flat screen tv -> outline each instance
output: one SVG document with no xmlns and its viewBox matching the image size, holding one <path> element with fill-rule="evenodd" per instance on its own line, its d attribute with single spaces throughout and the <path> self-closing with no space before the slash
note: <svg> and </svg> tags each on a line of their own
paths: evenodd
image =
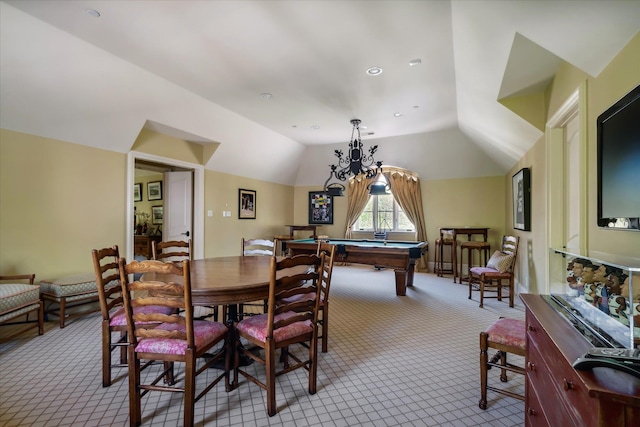
<svg viewBox="0 0 640 427">
<path fill-rule="evenodd" d="M 598 226 L 604 228 L 640 231 L 640 84 L 597 118 L 597 182 L 598 210 L 597 215 Z"/>
</svg>

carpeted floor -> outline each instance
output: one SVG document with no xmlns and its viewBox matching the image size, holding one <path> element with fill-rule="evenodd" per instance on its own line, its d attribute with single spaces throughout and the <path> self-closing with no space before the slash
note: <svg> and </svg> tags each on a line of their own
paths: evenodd
<svg viewBox="0 0 640 427">
<path fill-rule="evenodd" d="M 468 286 L 453 283 L 451 277 L 439 278 L 432 274 L 416 273 L 414 284 L 405 297 L 395 297 L 394 272 L 388 269 L 379 271 L 367 266 L 335 266 L 332 285 L 329 353 L 320 353 L 317 394 L 307 394 L 307 380 L 304 371 L 294 372 L 278 378 L 277 391 L 278 414 L 268 418 L 265 408 L 266 392 L 243 379 L 237 390 L 227 393 L 218 385 L 196 404 L 196 425 L 248 426 L 520 426 L 524 424 L 524 405 L 522 401 L 488 392 L 488 410 L 478 409 L 479 392 L 478 335 L 500 316 L 524 319 L 524 308 L 517 297 L 515 309 L 494 299 L 486 301 L 484 308 L 478 308 L 477 293 L 472 301 L 467 298 Z M 70 321 L 66 328 L 59 329 L 55 320 L 47 323 L 45 335 L 40 336 L 33 330 L 9 341 L 2 339 L 12 327 L 0 329 L 0 426 L 124 426 L 129 424 L 126 367 L 115 373 L 115 383 L 109 388 L 101 387 L 99 313 Z M 182 417 L 182 395 L 154 393 L 143 398 L 143 426 L 181 425 Z M 524 377 L 511 375 L 507 386 L 523 394 Z M 496 370 L 490 370 L 489 382 L 503 387 Z M 513 357 L 512 361 L 522 364 L 522 358 Z"/>
</svg>

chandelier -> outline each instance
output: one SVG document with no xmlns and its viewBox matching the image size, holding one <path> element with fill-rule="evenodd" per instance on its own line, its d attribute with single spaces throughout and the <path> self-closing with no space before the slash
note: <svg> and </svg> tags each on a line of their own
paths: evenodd
<svg viewBox="0 0 640 427">
<path fill-rule="evenodd" d="M 324 185 L 324 191 L 333 196 L 342 196 L 345 186 L 338 182 L 329 183 L 333 178 L 344 182 L 352 176 L 363 175 L 368 179 L 372 179 L 379 174 L 384 178 L 381 168 L 383 162 L 374 160 L 374 155 L 379 147 L 376 145 L 369 147 L 368 155 L 364 152 L 359 127 L 361 120 L 352 118 L 351 123 L 353 125 L 348 155 L 344 156 L 343 150 L 335 150 L 335 154 L 338 159 L 338 164 L 330 165 L 330 174 Z M 380 194 L 379 182 L 375 182 L 369 186 L 370 194 Z"/>
</svg>

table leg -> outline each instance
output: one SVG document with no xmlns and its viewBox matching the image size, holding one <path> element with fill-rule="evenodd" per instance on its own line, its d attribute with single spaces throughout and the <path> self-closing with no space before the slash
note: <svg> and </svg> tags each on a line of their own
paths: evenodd
<svg viewBox="0 0 640 427">
<path fill-rule="evenodd" d="M 407 279 L 408 271 L 403 269 L 395 269 L 396 291 L 396 296 L 406 296 L 406 291 Z"/>
</svg>

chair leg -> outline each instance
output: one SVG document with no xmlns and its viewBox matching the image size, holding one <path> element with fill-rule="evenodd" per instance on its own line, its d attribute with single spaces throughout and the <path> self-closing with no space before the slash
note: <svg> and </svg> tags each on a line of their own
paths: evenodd
<svg viewBox="0 0 640 427">
<path fill-rule="evenodd" d="M 509 279 L 509 307 L 513 308 L 514 306 L 514 282 L 513 273 Z"/>
<path fill-rule="evenodd" d="M 141 425 L 141 407 L 140 384 L 140 360 L 136 357 L 133 346 L 128 346 L 129 374 L 129 409 L 130 425 L 133 427 L 137 427 Z"/>
<path fill-rule="evenodd" d="M 59 324 L 61 329 L 65 327 L 65 312 L 66 298 L 62 297 L 60 300 L 59 307 Z"/>
<path fill-rule="evenodd" d="M 507 352 L 503 351 L 499 351 L 500 355 L 500 361 L 502 366 L 506 366 L 507 364 Z M 508 381 L 507 374 L 507 370 L 505 369 L 501 369 L 500 378 L 501 382 L 506 382 Z"/>
<path fill-rule="evenodd" d="M 186 355 L 184 379 L 185 382 L 184 387 L 184 426 L 194 426 L 195 384 L 195 368 L 196 370 L 195 358 L 192 353 L 190 356 Z"/>
<path fill-rule="evenodd" d="M 316 335 L 315 339 L 312 339 L 309 346 L 309 357 L 310 363 L 308 375 L 309 375 L 309 394 L 315 394 L 317 390 L 317 352 L 318 348 L 317 343 L 317 335 Z M 317 330 L 315 333 L 317 334 Z"/>
<path fill-rule="evenodd" d="M 44 302 L 40 300 L 39 304 L 38 315 L 38 331 L 39 335 L 43 335 L 44 333 Z"/>
<path fill-rule="evenodd" d="M 109 320 L 103 320 L 102 323 L 102 387 L 109 387 L 111 384 L 111 353 L 112 349 L 111 344 L 111 333 L 109 327 Z M 127 352 L 127 347 L 123 349 Z"/>
<path fill-rule="evenodd" d="M 481 278 L 480 281 L 480 288 L 479 286 L 480 292 L 480 300 L 479 307 L 482 308 L 483 308 L 484 287 L 485 285 L 484 278 Z"/>
<path fill-rule="evenodd" d="M 488 336 L 486 332 L 480 332 L 480 375 L 481 397 L 479 403 L 479 408 L 485 410 L 487 407 L 487 386 L 488 364 L 488 356 L 487 352 L 488 348 Z"/>
<path fill-rule="evenodd" d="M 266 381 L 267 403 L 267 412 L 270 417 L 276 415 L 276 386 L 275 388 L 276 374 L 275 364 L 276 360 L 275 349 L 275 342 L 268 340 L 265 344 L 265 357 Z"/>
<path fill-rule="evenodd" d="M 323 306 L 321 310 L 322 314 L 322 352 L 325 353 L 328 351 L 328 334 L 329 312 L 328 301 L 325 301 Z"/>
</svg>

